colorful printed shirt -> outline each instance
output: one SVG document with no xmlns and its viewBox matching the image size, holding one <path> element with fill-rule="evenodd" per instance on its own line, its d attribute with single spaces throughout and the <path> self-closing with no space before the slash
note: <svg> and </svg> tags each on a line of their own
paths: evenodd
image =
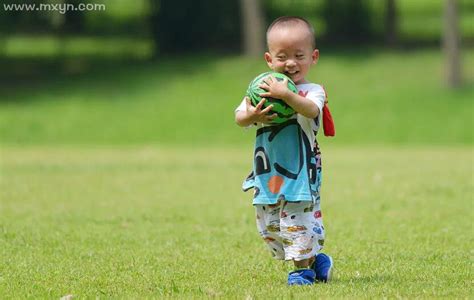
<svg viewBox="0 0 474 300">
<path fill-rule="evenodd" d="M 319 84 L 308 83 L 297 85 L 300 95 L 309 99 L 316 104 L 320 112 L 319 116 L 314 119 L 306 118 L 298 113 L 290 120 L 278 125 L 257 124 L 253 169 L 251 173 L 245 180 L 242 187 L 244 191 L 254 188 L 254 197 L 253 204 L 276 204 L 279 200 L 296 201 L 319 201 L 319 194 L 321 175 L 321 169 L 315 152 L 316 144 L 316 135 L 320 125 L 321 114 L 326 96 L 324 89 Z M 235 111 L 246 110 L 245 99 Z"/>
</svg>

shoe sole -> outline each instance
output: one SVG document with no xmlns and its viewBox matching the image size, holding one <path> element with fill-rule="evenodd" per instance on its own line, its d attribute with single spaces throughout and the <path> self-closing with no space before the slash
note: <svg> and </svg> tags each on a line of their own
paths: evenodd
<svg viewBox="0 0 474 300">
<path fill-rule="evenodd" d="M 312 285 L 315 283 L 308 281 L 295 281 L 287 284 L 289 285 L 287 286 L 293 286 L 297 285 L 299 286 Z"/>
<path fill-rule="evenodd" d="M 333 261 L 332 257 L 328 255 L 329 259 L 330 259 L 331 265 L 328 272 L 328 278 L 326 282 L 330 282 L 332 279 L 333 262 Z"/>
<path fill-rule="evenodd" d="M 330 262 L 330 267 L 328 271 L 327 280 L 325 281 L 320 281 L 326 283 L 327 283 L 331 281 L 332 279 L 332 273 L 333 267 L 334 263 L 333 265 L 333 260 L 331 256 L 327 255 L 325 255 L 329 258 Z"/>
</svg>

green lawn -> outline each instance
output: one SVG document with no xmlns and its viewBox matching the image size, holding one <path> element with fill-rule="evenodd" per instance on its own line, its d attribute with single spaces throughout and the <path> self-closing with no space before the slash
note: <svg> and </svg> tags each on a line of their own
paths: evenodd
<svg viewBox="0 0 474 300">
<path fill-rule="evenodd" d="M 51 34 L 36 35 L 34 36 L 17 34 L 0 40 L 0 55 L 11 59 L 18 58 L 39 58 L 70 57 L 96 56 L 108 58 L 118 58 L 123 57 L 127 58 L 134 57 L 132 58 L 149 59 L 153 54 L 153 48 L 152 41 L 142 38 L 116 37 L 73 36 L 73 37 L 66 36 L 61 38 Z"/>
<path fill-rule="evenodd" d="M 2 298 L 56 298 L 71 294 L 79 297 L 172 298 L 199 298 L 210 297 L 258 299 L 319 297 L 350 298 L 431 298 L 436 297 L 473 298 L 472 283 L 472 209 L 474 152 L 473 135 L 474 53 L 465 49 L 463 55 L 464 85 L 454 92 L 443 85 L 443 60 L 439 50 L 395 51 L 372 49 L 338 51 L 322 48 L 320 61 L 308 79 L 325 84 L 337 129 L 337 138 L 320 138 L 324 159 L 323 211 L 327 234 L 326 251 L 335 258 L 335 278 L 332 284 L 290 288 L 286 287 L 286 277 L 291 265 L 273 261 L 255 229 L 251 195 L 240 192 L 241 183 L 251 167 L 254 130 L 244 130 L 234 124 L 233 113 L 253 76 L 267 70 L 263 61 L 235 57 L 195 56 L 171 58 L 131 65 L 113 65 L 88 61 L 70 61 L 72 69 L 79 67 L 89 71 L 85 76 L 72 72 L 59 76 L 45 71 L 22 81 L 3 78 L 0 90 L 0 294 Z"/>
<path fill-rule="evenodd" d="M 168 144 L 235 145 L 252 140 L 252 134 L 243 135 L 234 125 L 233 112 L 243 97 L 249 82 L 259 73 L 268 70 L 263 59 L 253 60 L 237 57 L 192 56 L 184 58 L 164 59 L 151 63 L 126 66 L 120 65 L 93 66 L 84 61 L 77 62 L 83 68 L 92 68 L 87 75 L 41 76 L 20 83 L 15 82 L 0 89 L 0 140 L 3 144 L 26 145 L 87 145 Z M 449 144 L 464 145 L 473 143 L 472 125 L 474 84 L 474 52 L 466 49 L 463 54 L 464 86 L 455 92 L 448 89 L 443 84 L 443 60 L 439 50 L 424 50 L 403 52 L 372 49 L 337 52 L 322 48 L 320 61 L 309 75 L 309 80 L 324 84 L 329 94 L 329 103 L 335 119 L 338 137 L 330 143 L 342 145 L 349 144 L 399 144 L 438 145 Z"/>
<path fill-rule="evenodd" d="M 335 277 L 333 283 L 302 288 L 285 286 L 289 264 L 273 261 L 255 229 L 251 195 L 240 192 L 240 184 L 250 167 L 251 149 L 239 147 L 17 147 L 2 147 L 0 198 L 0 293 L 3 298 L 56 298 L 71 294 L 82 298 L 101 297 L 145 297 L 198 298 L 207 297 L 272 299 L 276 297 L 301 299 L 305 297 L 388 298 L 441 297 L 472 298 L 472 196 L 473 188 L 472 171 L 473 159 L 471 147 L 324 147 L 323 211 L 327 233 L 326 249 L 335 259 Z"/>
</svg>

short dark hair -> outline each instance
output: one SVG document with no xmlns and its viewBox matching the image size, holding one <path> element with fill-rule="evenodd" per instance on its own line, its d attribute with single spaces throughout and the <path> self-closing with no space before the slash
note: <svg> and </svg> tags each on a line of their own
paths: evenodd
<svg viewBox="0 0 474 300">
<path fill-rule="evenodd" d="M 268 47 L 268 36 L 271 30 L 275 27 L 281 25 L 300 23 L 304 23 L 307 27 L 312 37 L 311 42 L 312 40 L 312 47 L 315 48 L 316 46 L 315 35 L 315 31 L 313 26 L 305 19 L 301 17 L 295 16 L 281 16 L 273 21 L 269 26 L 266 32 L 267 49 Z"/>
</svg>

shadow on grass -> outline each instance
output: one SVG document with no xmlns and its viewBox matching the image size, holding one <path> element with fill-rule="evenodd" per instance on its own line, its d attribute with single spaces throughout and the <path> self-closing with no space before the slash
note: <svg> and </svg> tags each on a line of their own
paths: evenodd
<svg viewBox="0 0 474 300">
<path fill-rule="evenodd" d="M 57 91 L 65 91 L 78 88 L 93 89 L 114 89 L 119 90 L 123 89 L 129 91 L 149 83 L 156 85 L 166 84 L 167 80 L 186 74 L 192 74 L 198 72 L 211 72 L 215 63 L 224 55 L 213 53 L 198 54 L 177 56 L 164 56 L 158 57 L 154 60 L 141 60 L 136 58 L 95 56 L 78 56 L 16 57 L 0 56 L 0 102 L 33 101 L 39 97 L 29 96 L 33 94 L 37 95 Z M 334 48 L 326 47 L 322 44 L 321 55 L 334 57 L 338 60 L 347 64 L 357 64 L 369 60 L 382 51 L 387 50 L 376 47 L 356 47 L 349 49 L 338 47 Z"/>
<path fill-rule="evenodd" d="M 116 93 L 125 92 L 129 93 L 150 84 L 154 86 L 166 85 L 168 81 L 184 74 L 191 74 L 202 71 L 204 67 L 207 72 L 212 71 L 214 58 L 210 55 L 202 55 L 198 57 L 165 57 L 154 60 L 141 60 L 109 59 L 101 57 L 49 58 L 29 58 L 15 59 L 0 57 L 0 102 L 17 102 L 34 101 L 39 98 L 34 95 L 50 94 L 56 92 L 63 93 L 76 90 L 86 90 L 100 93 L 112 90 Z"/>
</svg>

